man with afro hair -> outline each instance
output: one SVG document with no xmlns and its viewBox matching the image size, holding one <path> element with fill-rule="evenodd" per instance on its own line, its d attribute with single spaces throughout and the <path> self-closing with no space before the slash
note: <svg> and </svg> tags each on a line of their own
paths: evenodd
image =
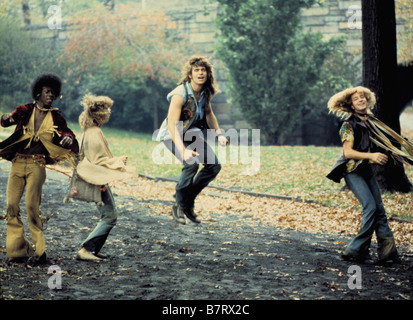
<svg viewBox="0 0 413 320">
<path fill-rule="evenodd" d="M 7 225 L 6 252 L 7 262 L 20 261 L 28 261 L 32 264 L 46 263 L 45 241 L 40 208 L 42 188 L 46 178 L 45 165 L 66 161 L 73 161 L 79 151 L 79 147 L 75 135 L 68 127 L 65 119 L 57 108 L 52 107 L 52 103 L 60 94 L 62 82 L 56 75 L 47 73 L 39 76 L 32 82 L 31 89 L 34 102 L 18 106 L 13 112 L 3 115 L 0 119 L 2 127 L 16 126 L 14 133 L 8 138 L 0 143 L 0 157 L 12 162 L 7 188 Z M 19 203 L 26 188 L 26 208 L 31 238 L 34 245 L 34 250 L 25 235 L 24 228 L 20 215 Z"/>
</svg>

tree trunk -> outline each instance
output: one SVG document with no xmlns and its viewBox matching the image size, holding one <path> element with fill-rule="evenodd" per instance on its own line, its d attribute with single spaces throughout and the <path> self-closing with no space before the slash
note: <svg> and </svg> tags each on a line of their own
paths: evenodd
<svg viewBox="0 0 413 320">
<path fill-rule="evenodd" d="M 396 32 L 395 7 L 394 0 L 362 0 L 362 30 L 363 52 L 363 85 L 371 90 L 376 94 L 377 102 L 374 112 L 376 116 L 400 134 L 400 105 L 398 100 L 397 71 Z M 413 186 L 408 179 L 405 173 L 403 165 L 390 159 L 386 166 L 379 166 L 375 165 L 374 168 L 381 190 L 390 191 L 408 192 L 413 190 Z"/>
<path fill-rule="evenodd" d="M 24 23 L 27 27 L 28 26 L 31 24 L 30 12 L 30 9 L 28 0 L 23 0 L 22 3 L 22 11 Z"/>
<path fill-rule="evenodd" d="M 151 92 L 152 99 L 153 115 L 153 130 L 155 130 L 159 128 L 159 114 L 157 101 L 156 96 L 157 96 L 156 93 L 157 93 L 156 86 L 155 82 L 150 80 Z"/>
</svg>

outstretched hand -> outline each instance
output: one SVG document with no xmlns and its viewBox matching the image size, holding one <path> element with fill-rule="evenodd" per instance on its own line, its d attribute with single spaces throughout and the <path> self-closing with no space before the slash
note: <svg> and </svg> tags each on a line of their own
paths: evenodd
<svg viewBox="0 0 413 320">
<path fill-rule="evenodd" d="M 3 115 L 3 119 L 4 121 L 8 120 L 10 123 L 14 123 L 14 119 L 13 118 L 12 113 L 8 113 L 8 114 Z"/>
<path fill-rule="evenodd" d="M 126 166 L 127 162 L 128 157 L 126 156 L 121 156 L 120 158 L 122 162 L 123 162 Z"/>
<path fill-rule="evenodd" d="M 60 141 L 60 145 L 62 145 L 64 147 L 70 147 L 73 143 L 73 141 L 71 137 L 67 136 L 66 136 Z"/>
</svg>

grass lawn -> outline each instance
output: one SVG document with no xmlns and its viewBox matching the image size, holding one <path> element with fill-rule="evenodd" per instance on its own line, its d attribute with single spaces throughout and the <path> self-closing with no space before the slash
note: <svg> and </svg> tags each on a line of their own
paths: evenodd
<svg viewBox="0 0 413 320">
<path fill-rule="evenodd" d="M 326 205 L 337 205 L 342 207 L 361 208 L 351 192 L 338 192 L 344 185 L 344 181 L 340 184 L 334 183 L 325 177 L 336 159 L 342 152 L 342 147 L 288 146 L 261 146 L 259 152 L 259 170 L 254 171 L 252 163 L 243 164 L 239 160 L 235 165 L 230 158 L 230 152 L 238 152 L 239 157 L 239 148 L 226 146 L 226 157 L 219 157 L 224 166 L 217 178 L 213 181 L 211 185 L 223 187 L 313 200 Z M 179 177 L 182 165 L 174 162 L 175 158 L 171 157 L 172 164 L 156 164 L 152 159 L 152 153 L 161 146 L 159 142 L 153 141 L 151 135 L 138 134 L 102 127 L 107 138 L 112 151 L 116 156 L 129 155 L 128 163 L 136 168 L 138 173 L 151 176 L 162 177 Z M 413 221 L 413 194 L 396 194 L 383 194 L 383 200 L 389 215 Z M 406 166 L 406 173 L 410 180 L 413 181 L 413 166 Z M 222 148 L 217 147 L 216 152 L 224 156 Z M 248 157 L 252 156 L 250 148 Z"/>
<path fill-rule="evenodd" d="M 302 198 L 316 201 L 325 205 L 332 205 L 360 209 L 359 204 L 350 191 L 338 192 L 345 183 L 337 184 L 325 178 L 335 160 L 342 152 L 342 147 L 288 146 L 260 146 L 259 151 L 259 170 L 250 163 L 245 164 L 240 161 L 234 162 L 230 157 L 230 151 L 239 155 L 239 147 L 226 146 L 226 148 L 216 149 L 221 155 L 227 155 L 220 158 L 223 165 L 222 170 L 212 184 L 217 186 L 271 194 Z M 152 140 L 152 136 L 103 127 L 103 131 L 115 156 L 128 155 L 128 164 L 136 167 L 137 173 L 157 177 L 179 177 L 182 165 L 178 163 L 164 164 L 156 164 L 153 159 L 153 152 L 159 149 L 160 143 Z M 388 215 L 413 221 L 413 194 L 397 194 L 384 194 L 383 199 Z M 12 133 L 11 129 L 0 128 L 0 141 Z M 82 132 L 77 124 L 69 124 L 70 128 L 80 137 Z M 410 180 L 413 181 L 413 166 L 406 166 L 406 173 Z M 252 155 L 250 148 L 248 155 Z"/>
</svg>

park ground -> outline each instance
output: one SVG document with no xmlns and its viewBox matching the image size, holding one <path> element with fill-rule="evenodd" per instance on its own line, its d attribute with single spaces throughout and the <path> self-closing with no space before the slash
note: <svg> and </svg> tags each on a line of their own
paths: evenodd
<svg viewBox="0 0 413 320">
<path fill-rule="evenodd" d="M 119 218 L 103 249 L 110 259 L 96 263 L 79 261 L 75 258 L 81 242 L 94 227 L 98 220 L 96 208 L 92 204 L 81 202 L 62 204 L 63 190 L 69 179 L 58 172 L 48 171 L 48 179 L 44 186 L 42 205 L 44 215 L 53 214 L 47 223 L 45 232 L 49 264 L 31 267 L 18 263 L 7 265 L 5 259 L 6 224 L 2 220 L 0 227 L 0 271 L 1 283 L 0 298 L 7 300 L 240 300 L 246 301 L 259 300 L 412 300 L 413 254 L 411 246 L 402 243 L 398 248 L 403 262 L 391 265 L 363 264 L 354 267 L 354 263 L 343 261 L 339 255 L 353 235 L 323 229 L 324 220 L 334 219 L 321 205 L 278 199 L 259 198 L 208 188 L 200 197 L 198 205 L 203 222 L 198 225 L 188 222 L 185 226 L 175 223 L 169 210 L 173 203 L 173 182 L 158 182 L 139 177 L 113 187 Z M 284 208 L 284 219 L 298 219 L 299 215 L 304 219 L 313 219 L 314 225 L 319 224 L 321 233 L 314 230 L 302 231 L 284 227 L 281 218 L 279 226 L 249 212 L 228 207 L 233 202 L 248 203 L 251 211 L 257 206 L 266 206 Z M 5 190 L 10 164 L 1 160 L 0 165 L 1 198 L 0 211 L 5 212 Z M 411 232 L 411 223 L 392 221 L 393 226 L 397 226 Z M 52 270 L 58 270 L 61 277 L 61 287 L 57 288 L 53 276 Z M 319 211 L 321 216 L 306 216 L 306 207 L 310 212 Z M 22 203 L 22 217 L 27 225 L 24 207 Z M 361 277 L 357 278 L 353 268 L 357 268 Z M 374 257 L 375 241 L 371 249 Z"/>
<path fill-rule="evenodd" d="M 392 215 L 388 218 L 402 258 L 399 264 L 379 265 L 375 263 L 356 264 L 342 260 L 340 256 L 345 246 L 357 232 L 361 216 L 359 207 L 347 190 L 342 193 L 344 206 L 329 205 L 282 196 L 276 197 L 247 193 L 232 189 L 207 187 L 197 200 L 196 207 L 203 223 L 197 225 L 188 221 L 186 225 L 177 224 L 171 217 L 175 182 L 138 176 L 112 186 L 118 210 L 118 220 L 102 251 L 110 258 L 97 263 L 78 261 L 76 255 L 80 245 L 99 220 L 98 212 L 93 204 L 81 202 L 63 203 L 64 189 L 69 183 L 68 176 L 49 169 L 43 191 L 42 206 L 43 216 L 52 215 L 45 227 L 48 264 L 31 267 L 23 263 L 6 264 L 6 221 L 0 219 L 0 300 L 8 301 L 71 300 L 161 301 L 154 309 L 157 315 L 172 303 L 202 301 L 235 301 L 244 305 L 253 301 L 296 300 L 316 301 L 321 300 L 387 300 L 408 302 L 413 300 L 413 251 L 412 247 L 413 223 Z M 0 160 L 0 215 L 5 214 L 7 181 L 11 163 Z M 391 195 L 387 198 L 395 211 L 397 202 L 406 202 L 406 196 Z M 21 203 L 22 215 L 28 237 L 29 233 L 23 198 Z M 375 257 L 376 242 L 374 238 L 371 253 Z M 407 128 L 405 120 L 404 126 L 409 134 L 413 128 Z"/>
</svg>

